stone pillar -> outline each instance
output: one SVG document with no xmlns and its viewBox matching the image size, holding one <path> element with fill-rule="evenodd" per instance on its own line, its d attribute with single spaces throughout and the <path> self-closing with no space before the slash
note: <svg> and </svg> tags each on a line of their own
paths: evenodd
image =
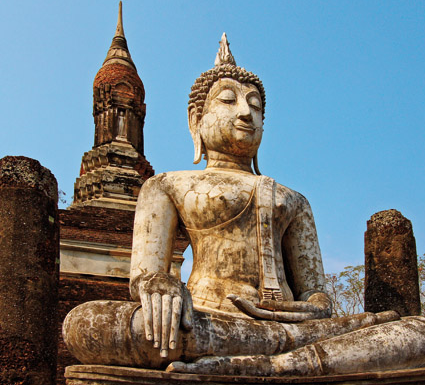
<svg viewBox="0 0 425 385">
<path fill-rule="evenodd" d="M 57 205 L 58 192 L 56 179 L 49 170 L 41 166 L 38 161 L 24 157 L 7 157 L 0 159 L 0 380 L 0 384 L 36 384 L 55 385 L 57 348 L 57 295 L 59 264 L 59 230 Z"/>
<path fill-rule="evenodd" d="M 367 223 L 367 228 L 365 235 L 365 312 L 379 312 L 387 310 L 395 310 L 402 316 L 419 315 L 421 311 L 419 291 L 416 245 L 411 222 L 396 210 L 392 209 L 375 213 Z"/>
</svg>

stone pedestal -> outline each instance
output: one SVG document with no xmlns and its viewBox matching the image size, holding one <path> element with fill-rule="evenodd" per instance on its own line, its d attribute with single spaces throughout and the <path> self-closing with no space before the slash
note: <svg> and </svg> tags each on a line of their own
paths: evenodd
<svg viewBox="0 0 425 385">
<path fill-rule="evenodd" d="M 315 377 L 288 377 L 284 378 L 272 377 L 260 377 L 228 376 L 187 374 L 169 373 L 163 371 L 96 365 L 74 365 L 66 368 L 65 376 L 67 380 L 67 385 L 137 385 L 227 385 L 236 384 L 241 385 L 292 384 L 340 385 L 396 384 L 425 384 L 425 369 L 418 369 L 365 373 L 359 373 L 347 375 L 339 375 Z"/>
<path fill-rule="evenodd" d="M 387 210 L 375 213 L 367 223 L 367 229 L 365 236 L 365 311 L 374 313 L 390 310 L 395 310 L 402 316 L 417 315 L 421 313 L 419 290 L 416 245 L 411 222 L 396 210 Z"/>
<path fill-rule="evenodd" d="M 39 162 L 30 158 L 9 156 L 0 160 L 0 384 L 33 384 L 54 385 L 56 372 L 57 342 L 57 302 L 59 255 L 59 225 L 57 209 L 58 192 L 56 179 L 49 170 L 41 166 Z"/>
</svg>

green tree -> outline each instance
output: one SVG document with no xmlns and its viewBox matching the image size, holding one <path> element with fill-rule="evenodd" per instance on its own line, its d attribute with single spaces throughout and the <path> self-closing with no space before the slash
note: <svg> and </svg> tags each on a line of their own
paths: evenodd
<svg viewBox="0 0 425 385">
<path fill-rule="evenodd" d="M 333 317 L 345 316 L 363 312 L 364 296 L 364 268 L 363 264 L 358 266 L 346 266 L 342 272 L 335 274 L 326 274 L 326 285 L 333 304 Z"/>
<path fill-rule="evenodd" d="M 332 316 L 337 317 L 350 315 L 362 312 L 364 311 L 364 265 L 360 265 L 356 266 L 346 266 L 342 272 L 330 274 L 326 274 L 326 286 L 333 304 L 333 311 Z M 418 257 L 419 286 L 422 312 L 425 315 L 425 254 Z"/>
</svg>

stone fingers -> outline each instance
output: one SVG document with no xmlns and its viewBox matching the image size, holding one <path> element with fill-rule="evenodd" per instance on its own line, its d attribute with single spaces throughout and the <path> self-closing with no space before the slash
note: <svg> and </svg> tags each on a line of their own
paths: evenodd
<svg viewBox="0 0 425 385">
<path fill-rule="evenodd" d="M 153 339 L 153 334 L 152 321 L 153 321 L 151 296 L 148 293 L 144 292 L 140 295 L 141 300 L 144 322 L 145 336 L 148 341 L 152 341 Z"/>
<path fill-rule="evenodd" d="M 189 291 L 186 286 L 182 284 L 183 301 L 181 322 L 182 326 L 185 330 L 191 330 L 193 327 L 193 304 L 191 295 Z"/>
<path fill-rule="evenodd" d="M 151 296 L 152 301 L 153 325 L 153 330 L 154 342 L 153 347 L 155 348 L 159 348 L 160 346 L 161 337 L 162 315 L 162 299 L 160 294 L 158 293 L 153 293 Z"/>
<path fill-rule="evenodd" d="M 183 302 L 181 297 L 178 296 L 173 298 L 172 303 L 172 310 L 171 323 L 169 341 L 169 348 L 171 349 L 175 349 L 177 344 L 178 333 L 179 329 L 182 310 L 182 302 Z"/>
<path fill-rule="evenodd" d="M 143 324 L 145 337 L 147 341 L 152 341 L 153 349 L 159 349 L 159 354 L 161 358 L 166 358 L 169 354 L 169 349 L 173 350 L 177 348 L 179 328 L 181 324 L 187 331 L 192 325 L 192 303 L 190 293 L 182 282 L 169 274 L 162 272 L 155 272 L 148 274 L 141 279 L 139 285 L 139 291 L 142 308 L 139 316 L 143 315 L 143 321 L 139 320 Z M 185 311 L 182 310 L 185 304 Z"/>
<path fill-rule="evenodd" d="M 162 358 L 166 358 L 168 355 L 168 349 L 172 316 L 174 312 L 173 303 L 173 299 L 171 295 L 166 294 L 162 296 L 162 317 L 161 340 L 161 349 L 160 354 Z"/>
<path fill-rule="evenodd" d="M 273 312 L 266 310 L 257 308 L 252 302 L 237 296 L 233 294 L 227 296 L 237 308 L 246 314 L 254 318 L 261 319 L 265 319 L 272 320 Z"/>
<path fill-rule="evenodd" d="M 162 358 L 167 358 L 169 349 L 176 349 L 178 337 L 179 328 L 181 320 L 183 300 L 181 296 L 172 296 L 168 294 L 162 295 L 158 293 L 154 293 L 151 295 L 147 293 L 141 293 L 141 299 L 144 322 L 145 333 L 147 341 L 153 341 L 153 348 L 160 348 L 160 354 Z"/>
</svg>

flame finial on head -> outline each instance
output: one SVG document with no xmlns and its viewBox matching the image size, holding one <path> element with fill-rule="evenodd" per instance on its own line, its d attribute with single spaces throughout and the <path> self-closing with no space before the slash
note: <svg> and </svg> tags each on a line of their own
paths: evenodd
<svg viewBox="0 0 425 385">
<path fill-rule="evenodd" d="M 215 60 L 215 66 L 219 66 L 221 65 L 228 64 L 236 66 L 236 62 L 230 50 L 229 45 L 230 45 L 227 39 L 227 36 L 225 32 L 224 32 L 219 43 L 220 47 Z"/>
</svg>

